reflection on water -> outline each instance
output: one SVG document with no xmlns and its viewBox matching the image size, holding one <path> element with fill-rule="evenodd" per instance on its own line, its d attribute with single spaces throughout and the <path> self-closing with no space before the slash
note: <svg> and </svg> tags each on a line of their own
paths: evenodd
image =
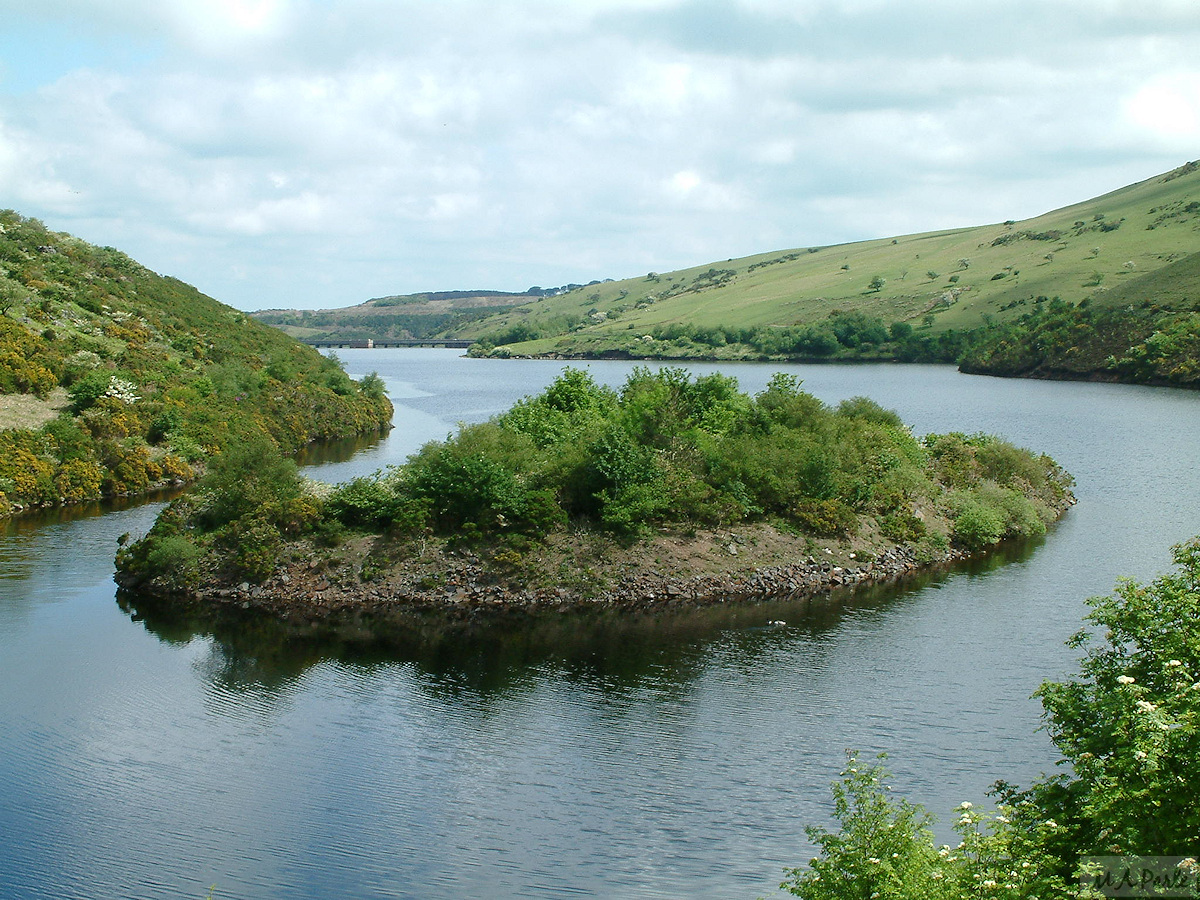
<svg viewBox="0 0 1200 900">
<path fill-rule="evenodd" d="M 300 467 L 309 467 L 346 462 L 359 453 L 374 449 L 387 439 L 385 434 L 371 434 L 334 440 L 315 442 L 304 447 L 293 457 Z"/>
<path fill-rule="evenodd" d="M 1074 385 L 973 378 L 937 366 L 824 367 L 723 366 L 753 392 L 783 367 L 826 403 L 864 394 L 897 411 L 918 431 L 990 431 L 1051 454 L 1077 476 L 1079 503 L 1045 539 L 911 585 L 801 604 L 719 607 L 659 616 L 549 615 L 466 626 L 420 621 L 377 633 L 347 624 L 321 635 L 246 616 L 196 618 L 115 593 L 111 565 L 118 535 L 146 531 L 158 506 L 61 511 L 5 524 L 0 543 L 0 898 L 204 897 L 213 883 L 218 897 L 457 898 L 465 897 L 746 898 L 773 894 L 783 868 L 808 858 L 803 825 L 829 821 L 829 790 L 847 747 L 890 752 L 896 790 L 925 802 L 943 818 L 963 799 L 981 803 L 996 777 L 1023 784 L 1054 763 L 1032 692 L 1076 666 L 1063 641 L 1078 629 L 1086 595 L 1109 592 L 1117 575 L 1149 578 L 1169 567 L 1168 545 L 1200 531 L 1200 394 L 1108 385 Z M 340 461 L 306 461 L 308 475 L 340 481 L 393 463 L 464 421 L 480 421 L 548 383 L 563 365 L 461 359 L 446 351 L 346 351 L 353 375 L 377 369 L 397 399 L 396 428 Z M 587 363 L 599 382 L 620 385 L 631 365 Z"/>
<path fill-rule="evenodd" d="M 811 598 L 631 612 L 608 607 L 591 610 L 480 612 L 470 619 L 428 611 L 398 612 L 385 620 L 354 617 L 300 625 L 254 611 L 189 607 L 122 589 L 116 596 L 121 609 L 160 640 L 180 647 L 209 637 L 211 658 L 205 670 L 228 690 L 271 688 L 299 678 L 311 667 L 329 659 L 364 669 L 394 663 L 410 664 L 436 681 L 481 694 L 503 693 L 513 685 L 525 683 L 531 673 L 553 669 L 567 679 L 617 687 L 636 685 L 648 676 L 683 684 L 695 678 L 710 645 L 716 642 L 751 659 L 759 648 L 775 646 L 800 638 L 815 641 L 841 624 L 847 612 L 862 614 L 887 607 L 895 612 L 917 590 L 942 583 L 952 575 L 979 577 L 1002 566 L 1030 558 L 1044 538 L 1007 544 L 999 549 L 943 569 L 914 575 L 896 583 L 826 592 Z"/>
</svg>

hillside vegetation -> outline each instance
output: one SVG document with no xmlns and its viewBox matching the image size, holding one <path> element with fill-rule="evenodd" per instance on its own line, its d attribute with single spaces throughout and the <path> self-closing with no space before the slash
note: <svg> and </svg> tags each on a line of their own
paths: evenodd
<svg viewBox="0 0 1200 900">
<path fill-rule="evenodd" d="M 300 340 L 313 342 L 418 340 L 441 334 L 456 327 L 509 310 L 543 297 L 556 295 L 582 286 L 573 284 L 554 288 L 532 287 L 522 293 L 481 290 L 431 292 L 375 298 L 354 306 L 335 309 L 301 310 L 262 310 L 250 314 L 259 321 L 271 325 Z"/>
<path fill-rule="evenodd" d="M 391 405 L 377 376 L 353 383 L 337 363 L 177 280 L 155 274 L 114 248 L 93 246 L 70 235 L 49 231 L 40 221 L 0 210 L 0 446 L 0 517 L 28 507 L 144 492 L 155 485 L 192 480 L 208 458 L 236 440 L 257 435 L 289 454 L 313 440 L 382 430 L 390 423 Z"/>
<path fill-rule="evenodd" d="M 375 298 L 358 305 L 339 309 L 299 310 L 263 310 L 250 314 L 257 320 L 275 327 L 300 340 L 325 342 L 374 340 L 381 341 L 426 338 L 472 321 L 506 311 L 536 299 L 543 294 L 536 288 L 521 295 L 495 291 L 449 291 Z"/>
<path fill-rule="evenodd" d="M 386 534 L 386 541 L 372 550 L 362 572 L 426 556 L 430 539 L 482 549 L 495 576 L 527 584 L 536 576 L 525 555 L 552 535 L 607 537 L 611 551 L 660 527 L 687 531 L 765 521 L 812 544 L 814 537 L 857 538 L 859 558 L 899 544 L 914 545 L 927 560 L 939 559 L 951 544 L 974 551 L 1008 538 L 1040 534 L 1071 503 L 1070 477 L 1052 461 L 989 436 L 952 434 L 916 439 L 893 414 L 864 397 L 846 401 L 835 411 L 800 389 L 794 378 L 780 374 L 755 398 L 738 391 L 735 379 L 716 374 L 692 379 L 682 369 L 636 370 L 619 392 L 598 385 L 583 371 L 569 369 L 545 391 L 486 423 L 462 427 L 454 439 L 428 444 L 403 466 L 342 485 L 324 498 L 306 491 L 297 475 L 251 447 L 162 514 L 149 534 L 119 557 L 124 584 L 152 581 L 186 590 L 202 578 L 262 581 L 273 575 L 289 540 L 337 543 L 348 527 Z M 320 555 L 312 545 L 295 545 L 302 560 Z"/>
<path fill-rule="evenodd" d="M 1197 260 L 1186 261 L 1200 246 L 1200 163 L 1192 162 L 1168 173 L 1033 219 L 830 246 L 802 248 L 590 285 L 450 328 L 445 335 L 479 340 L 476 352 L 497 355 L 625 356 L 638 358 L 958 360 L 972 346 L 1013 337 L 995 330 L 1020 321 L 1047 309 L 1053 304 L 1090 307 L 1088 328 L 1101 309 L 1145 311 L 1105 331 L 1111 341 L 1088 377 L 1128 378 L 1131 367 L 1119 366 L 1125 350 L 1164 330 L 1184 336 L 1163 368 L 1167 373 L 1200 358 L 1193 320 L 1200 298 L 1194 288 Z M 1161 375 L 1165 383 L 1189 383 L 1189 378 Z M 1119 368 L 1102 370 L 1111 355 Z"/>
</svg>

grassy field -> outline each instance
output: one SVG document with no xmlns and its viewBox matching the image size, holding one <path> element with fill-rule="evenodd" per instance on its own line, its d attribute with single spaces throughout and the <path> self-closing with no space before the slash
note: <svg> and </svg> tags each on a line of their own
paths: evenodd
<svg viewBox="0 0 1200 900">
<path fill-rule="evenodd" d="M 1106 305 L 1154 297 L 1156 302 L 1192 303 L 1198 297 L 1185 285 L 1175 285 L 1170 266 L 1200 249 L 1200 162 L 1193 162 L 1160 176 L 1032 219 L 829 246 L 783 250 L 676 271 L 596 283 L 448 329 L 447 336 L 482 339 L 508 346 L 512 354 L 589 354 L 619 349 L 652 356 L 662 349 L 649 335 L 654 328 L 680 323 L 702 327 L 741 328 L 802 325 L 822 321 L 835 311 L 860 312 L 889 323 L 902 322 L 932 334 L 1017 319 L 1039 297 Z"/>
</svg>

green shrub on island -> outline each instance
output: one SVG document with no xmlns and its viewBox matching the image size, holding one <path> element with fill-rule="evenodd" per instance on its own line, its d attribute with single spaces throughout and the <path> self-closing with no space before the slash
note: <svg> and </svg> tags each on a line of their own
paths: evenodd
<svg viewBox="0 0 1200 900">
<path fill-rule="evenodd" d="M 320 543 L 348 529 L 384 532 L 398 540 L 438 535 L 454 541 L 523 542 L 541 540 L 572 523 L 630 542 L 659 527 L 687 530 L 765 520 L 793 533 L 844 538 L 866 531 L 921 545 L 924 557 L 933 558 L 952 540 L 972 552 L 1004 539 L 1039 535 L 1070 501 L 1071 478 L 1053 461 L 989 436 L 952 434 L 915 439 L 896 414 L 865 398 L 854 398 L 833 409 L 802 390 L 794 377 L 777 373 L 756 397 L 741 393 L 734 378 L 714 373 L 694 378 L 682 369 L 635 369 L 618 391 L 598 384 L 584 371 L 569 368 L 544 391 L 485 423 L 463 426 L 451 440 L 429 443 L 403 464 L 331 489 L 321 498 L 301 490 L 299 476 L 270 463 L 268 447 L 228 450 L 194 494 L 175 503 L 142 541 L 122 553 L 121 569 L 134 578 L 156 577 L 152 549 L 163 537 L 183 535 L 212 554 L 212 563 L 256 581 L 270 574 L 270 561 L 288 539 L 311 531 Z"/>
<path fill-rule="evenodd" d="M 1091 598 L 1087 627 L 1069 642 L 1085 651 L 1077 677 L 1043 684 L 1039 691 L 1050 736 L 1062 758 L 1063 773 L 1044 776 L 1025 791 L 999 781 L 992 794 L 999 800 L 995 812 L 981 812 L 965 801 L 955 810 L 958 846 L 937 846 L 924 808 L 889 793 L 887 771 L 852 754 L 833 792 L 838 829 L 809 828 L 820 854 L 807 866 L 789 870 L 781 889 L 807 900 L 904 900 L 961 900 L 983 896 L 1011 900 L 1117 896 L 1200 897 L 1196 856 L 1200 841 L 1200 590 L 1200 537 L 1174 549 L 1176 570 L 1145 586 L 1123 580 L 1111 596 Z M 1159 890 L 1140 880 L 1161 859 Z M 1121 885 L 1120 860 L 1128 861 L 1134 882 Z M 1095 857 L 1108 857 L 1108 879 Z"/>
</svg>

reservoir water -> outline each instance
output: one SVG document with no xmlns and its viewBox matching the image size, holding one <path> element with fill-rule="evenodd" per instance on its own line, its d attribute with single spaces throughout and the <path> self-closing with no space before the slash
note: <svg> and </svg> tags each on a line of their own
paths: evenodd
<svg viewBox="0 0 1200 900">
<path fill-rule="evenodd" d="M 212 631 L 178 619 L 149 616 L 118 600 L 111 575 L 117 537 L 147 529 L 160 503 L 72 510 L 8 522 L 0 534 L 0 898 L 246 898 L 750 898 L 773 895 L 783 871 L 812 856 L 803 826 L 829 823 L 830 791 L 848 748 L 888 752 L 894 787 L 944 820 L 962 799 L 982 804 L 993 780 L 1025 783 L 1054 764 L 1032 691 L 1073 669 L 1074 655 L 1062 642 L 1079 628 L 1087 596 L 1109 592 L 1119 575 L 1146 580 L 1168 569 L 1170 546 L 1200 532 L 1200 394 L 1139 387 L 988 379 L 933 366 L 689 366 L 736 375 L 745 391 L 761 391 L 774 371 L 791 371 L 827 403 L 863 394 L 900 413 L 916 432 L 987 431 L 1052 455 L 1076 476 L 1079 503 L 1042 541 L 908 588 L 833 599 L 813 606 L 773 604 L 630 621 L 555 619 L 447 638 L 434 633 L 384 646 L 301 639 L 254 621 Z M 372 471 L 544 387 L 563 367 L 557 362 L 468 360 L 441 349 L 343 352 L 350 373 L 380 372 L 396 405 L 395 428 L 386 438 L 309 453 L 306 474 L 334 482 Z M 620 385 L 632 363 L 587 363 L 596 380 Z"/>
</svg>

